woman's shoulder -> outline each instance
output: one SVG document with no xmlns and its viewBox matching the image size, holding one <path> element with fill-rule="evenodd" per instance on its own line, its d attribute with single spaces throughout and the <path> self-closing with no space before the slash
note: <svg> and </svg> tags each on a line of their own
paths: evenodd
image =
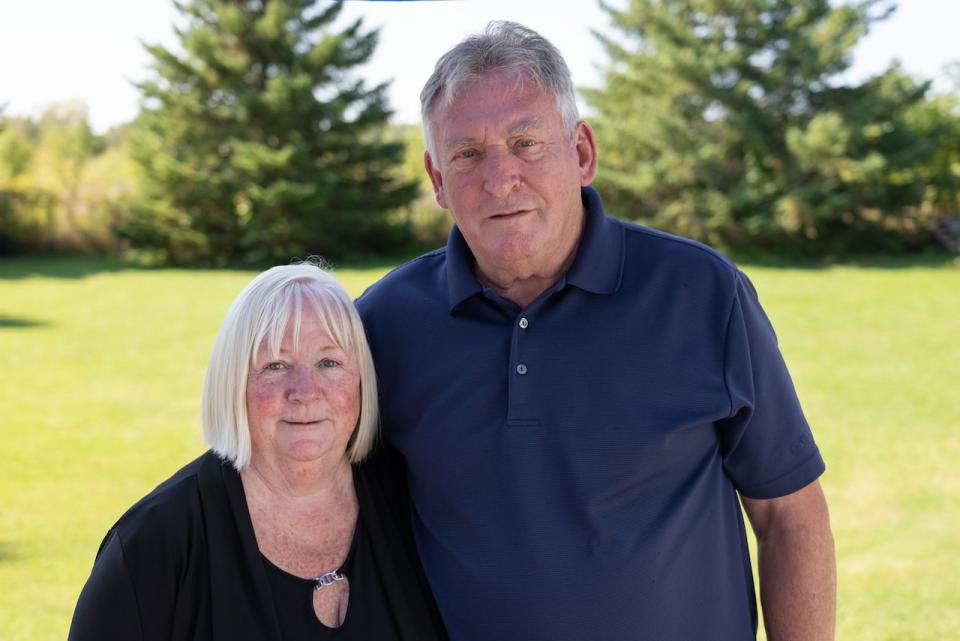
<svg viewBox="0 0 960 641">
<path fill-rule="evenodd" d="M 174 633 L 189 621 L 189 626 L 202 625 L 197 618 L 205 611 L 208 564 L 206 560 L 205 496 L 209 494 L 203 487 L 223 478 L 218 469 L 225 464 L 215 455 L 208 452 L 182 468 L 129 508 L 106 534 L 100 547 L 90 576 L 83 589 L 75 612 L 70 634 L 70 641 L 111 638 L 138 639 L 188 638 Z"/>
<path fill-rule="evenodd" d="M 134 546 L 147 551 L 151 550 L 158 551 L 173 544 L 186 544 L 191 537 L 196 535 L 202 515 L 201 478 L 205 469 L 224 464 L 215 453 L 207 452 L 186 465 L 160 484 L 126 511 L 113 526 L 105 539 L 104 543 L 114 535 L 118 536 L 125 551 Z"/>
</svg>

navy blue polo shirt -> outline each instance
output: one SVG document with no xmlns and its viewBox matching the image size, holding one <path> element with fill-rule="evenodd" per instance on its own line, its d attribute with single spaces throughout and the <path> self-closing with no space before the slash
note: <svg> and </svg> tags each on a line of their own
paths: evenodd
<svg viewBox="0 0 960 641">
<path fill-rule="evenodd" d="M 586 220 L 576 259 L 562 279 L 523 309 L 480 284 L 473 274 L 474 259 L 458 229 L 452 229 L 447 246 L 403 265 L 373 286 L 358 300 L 378 369 L 384 435 L 407 457 L 416 545 L 453 641 L 530 641 L 745 640 L 755 638 L 757 616 L 745 531 L 737 495 L 768 499 L 798 491 L 825 470 L 769 325 L 748 279 L 724 258 L 703 245 L 607 217 L 595 190 L 583 190 Z"/>
</svg>

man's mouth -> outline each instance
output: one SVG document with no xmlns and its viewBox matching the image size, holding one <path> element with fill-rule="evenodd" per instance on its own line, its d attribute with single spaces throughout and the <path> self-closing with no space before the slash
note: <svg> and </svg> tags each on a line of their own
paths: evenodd
<svg viewBox="0 0 960 641">
<path fill-rule="evenodd" d="M 499 212 L 490 217 L 493 219 L 507 219 L 520 216 L 531 211 L 527 209 L 519 209 L 515 210 L 507 211 L 503 212 Z"/>
</svg>

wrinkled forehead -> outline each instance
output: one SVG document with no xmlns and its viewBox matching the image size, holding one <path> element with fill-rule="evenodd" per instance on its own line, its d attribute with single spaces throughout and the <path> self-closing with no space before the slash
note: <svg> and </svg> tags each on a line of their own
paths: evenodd
<svg viewBox="0 0 960 641">
<path fill-rule="evenodd" d="M 511 135 L 517 135 L 538 127 L 562 127 L 563 119 L 553 96 L 531 81 L 510 77 L 505 79 L 485 77 L 466 87 L 450 105 L 437 110 L 433 117 L 433 140 L 438 149 L 456 147 L 460 140 L 475 140 L 482 132 Z"/>
<path fill-rule="evenodd" d="M 544 86 L 532 76 L 523 71 L 505 70 L 497 70 L 467 75 L 454 84 L 446 85 L 434 100 L 428 113 L 431 121 L 437 122 L 452 114 L 477 103 L 507 100 L 520 94 L 548 99 L 558 109 L 557 101 Z"/>
</svg>

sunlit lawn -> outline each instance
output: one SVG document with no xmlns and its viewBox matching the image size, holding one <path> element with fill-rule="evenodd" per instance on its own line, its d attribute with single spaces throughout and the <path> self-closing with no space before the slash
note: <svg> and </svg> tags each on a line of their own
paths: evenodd
<svg viewBox="0 0 960 641">
<path fill-rule="evenodd" d="M 139 271 L 103 260 L 0 260 L 0 563 L 0 641 L 63 640 L 72 610 L 103 533 L 126 507 L 202 450 L 197 409 L 204 365 L 216 330 L 231 299 L 252 276 L 252 272 L 185 270 Z M 746 265 L 775 324 L 791 370 L 829 468 L 823 482 L 830 501 L 840 567 L 839 640 L 917 641 L 955 638 L 960 627 L 960 383 L 960 270 L 944 259 L 941 266 L 890 265 L 870 268 L 782 269 Z M 354 296 L 387 269 L 339 270 L 338 275 Z"/>
</svg>

